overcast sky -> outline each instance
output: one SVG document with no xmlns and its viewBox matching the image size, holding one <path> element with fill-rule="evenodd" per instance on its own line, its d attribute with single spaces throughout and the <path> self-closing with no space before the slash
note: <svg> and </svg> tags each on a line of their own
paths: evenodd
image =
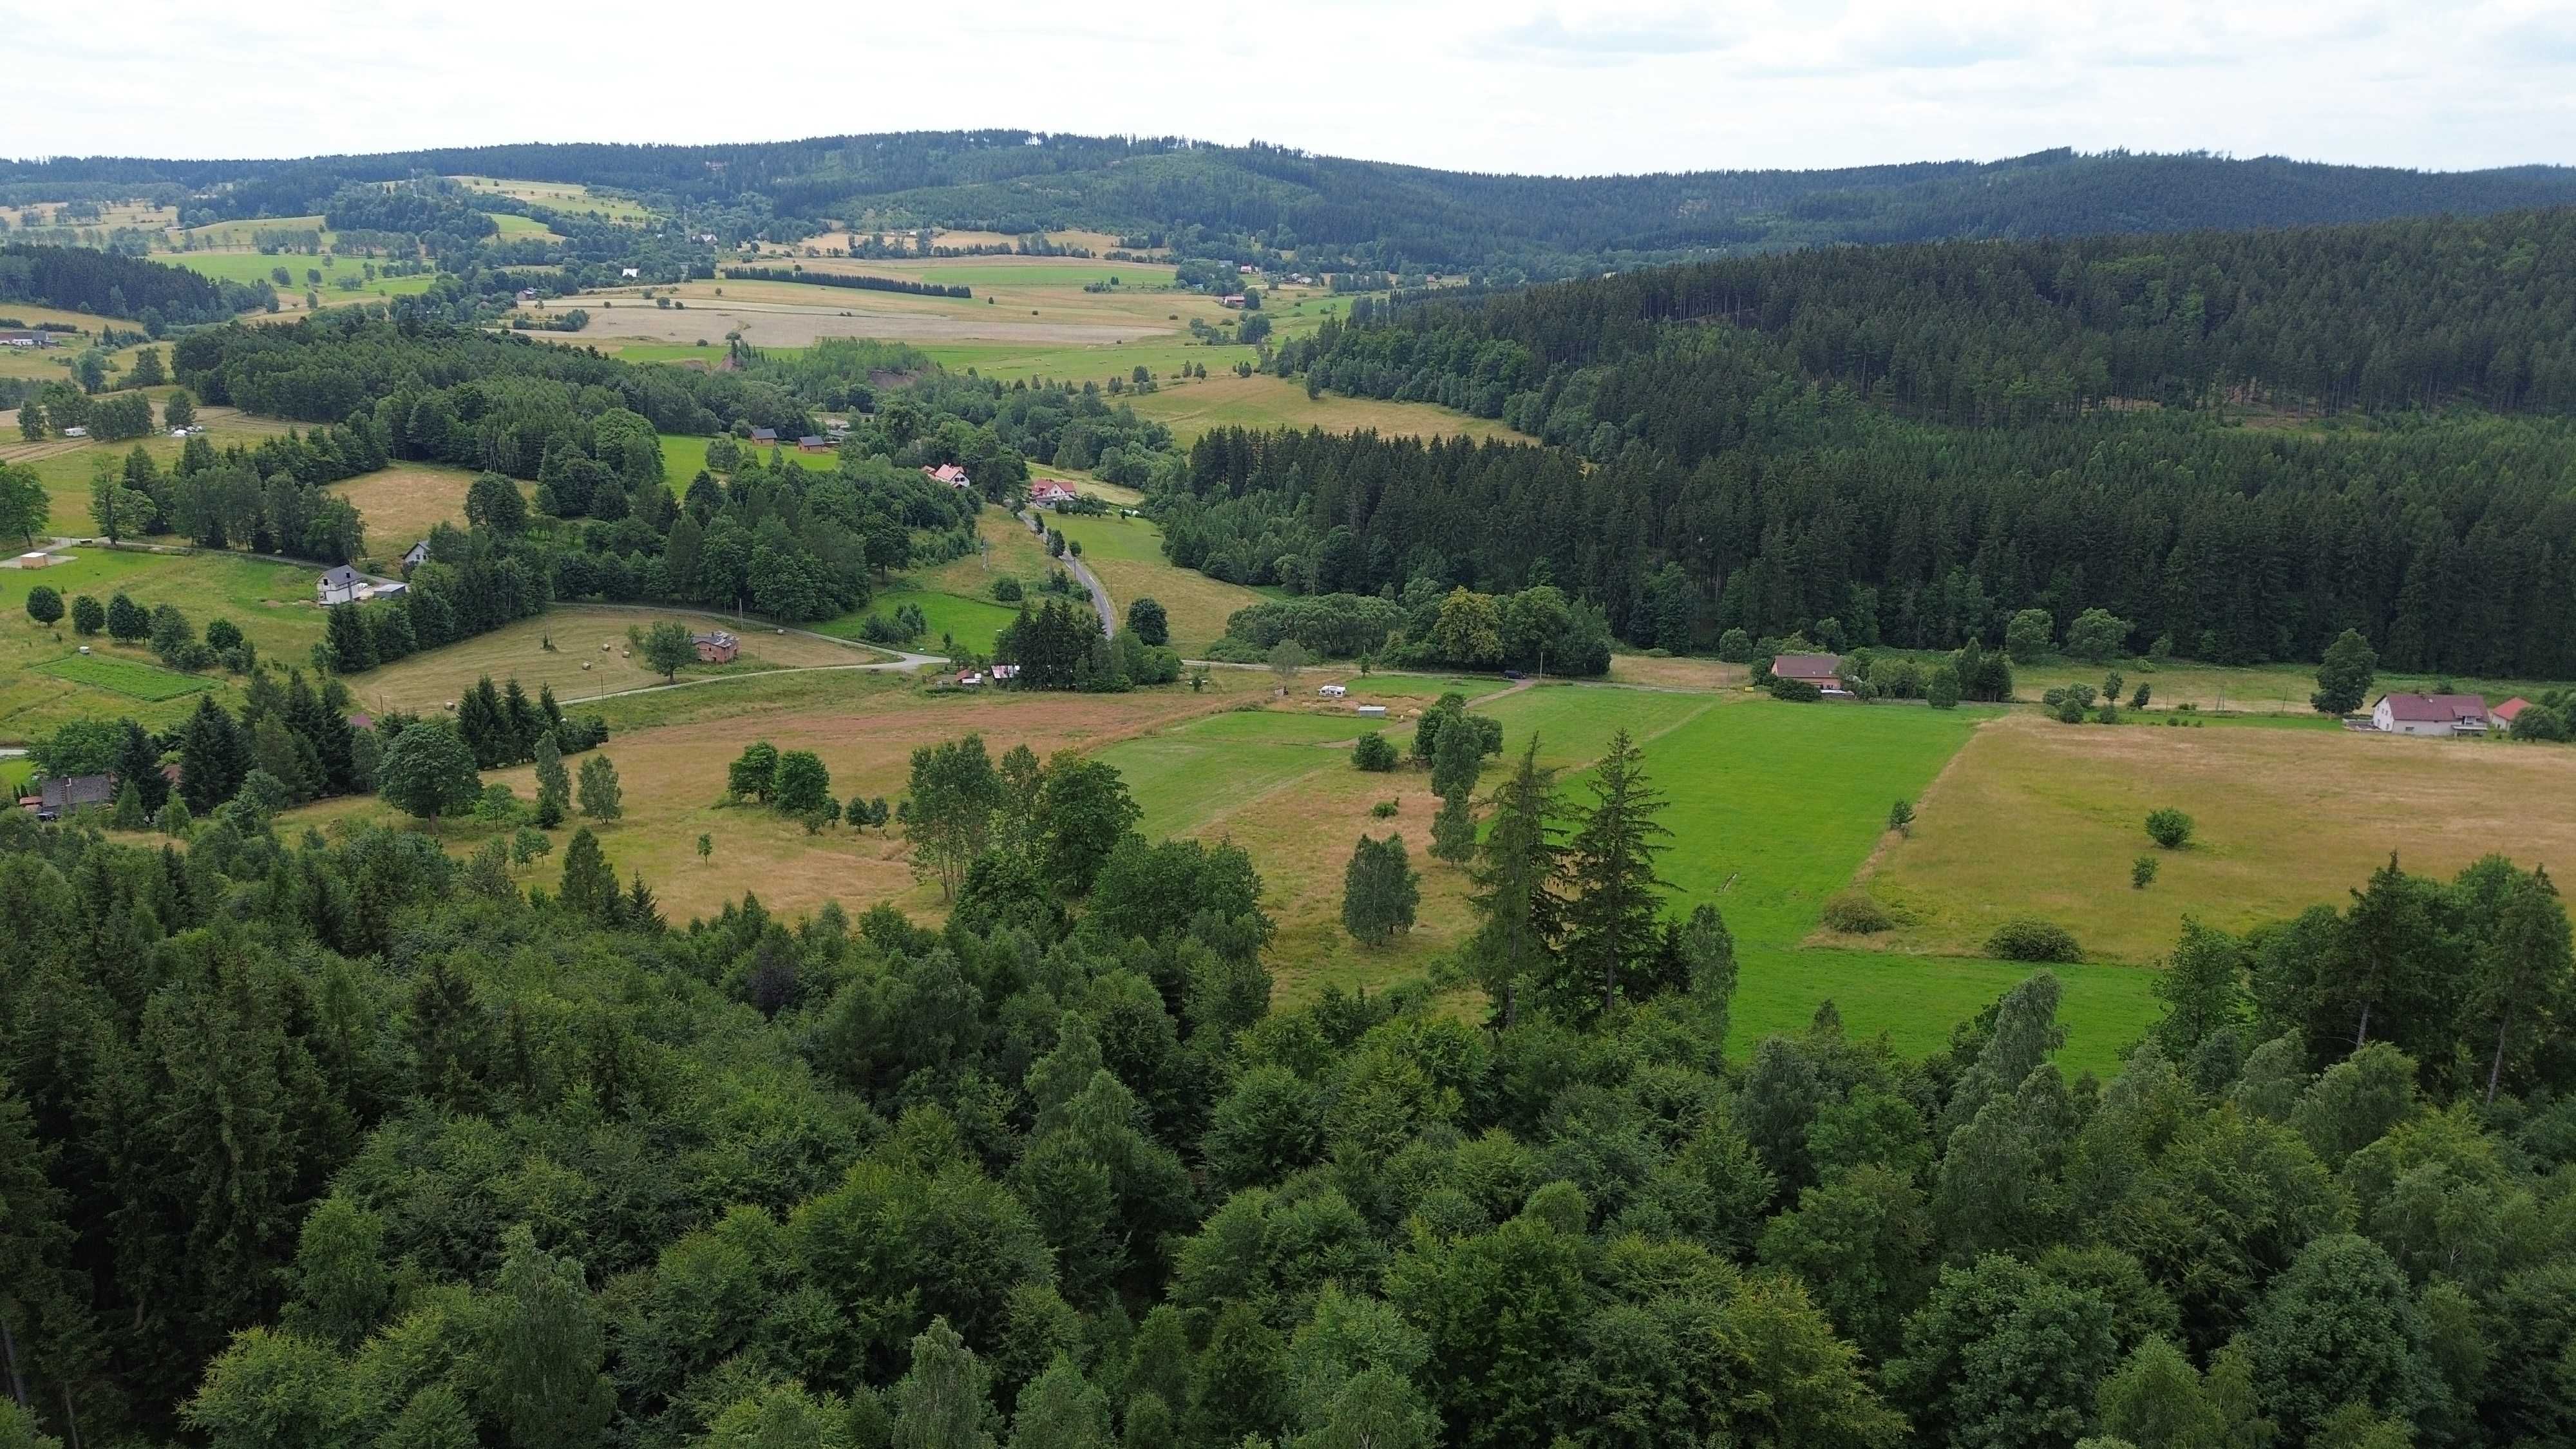
<svg viewBox="0 0 2576 1449">
<path fill-rule="evenodd" d="M 434 7 L 314 0 L 281 5 L 123 0 L 113 7 L 20 6 L 4 26 L 22 85 L 0 117 L 0 154 L 295 155 L 518 141 L 737 142 L 866 131 L 989 126 L 1278 142 L 1317 151 L 1446 167 L 1569 174 L 2003 157 L 2052 146 L 2211 151 L 2444 169 L 2576 160 L 2576 0 L 2128 0 L 1760 0 L 1691 6 L 1550 4 L 1513 0 L 1329 0 L 1291 5 L 1122 7 L 1097 1 L 768 7 L 728 29 L 725 6 L 444 0 Z"/>
</svg>

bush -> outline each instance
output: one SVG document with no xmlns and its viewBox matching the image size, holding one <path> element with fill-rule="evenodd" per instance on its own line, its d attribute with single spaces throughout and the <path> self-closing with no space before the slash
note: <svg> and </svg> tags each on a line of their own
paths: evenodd
<svg viewBox="0 0 2576 1449">
<path fill-rule="evenodd" d="M 2145 827 L 2147 833 L 2156 844 L 2168 850 L 2179 849 L 2188 843 L 2194 831 L 2194 823 L 2191 817 L 2181 811 L 2169 808 L 2163 808 L 2151 812 L 2146 818 Z"/>
<path fill-rule="evenodd" d="M 2144 890 L 2156 880 L 2159 870 L 2159 862 L 2154 856 L 2138 856 L 2133 862 L 2131 882 L 2133 889 Z"/>
<path fill-rule="evenodd" d="M 996 601 L 1007 603 L 1020 602 L 1024 597 L 1024 589 L 1019 579 L 1014 576 L 1005 574 L 996 578 L 992 583 L 991 592 Z"/>
<path fill-rule="evenodd" d="M 1955 669 L 1947 664 L 1934 668 L 1926 683 L 1925 696 L 1931 708 L 1952 709 L 1959 704 L 1961 697 L 1960 683 Z"/>
<path fill-rule="evenodd" d="M 2064 927 L 2037 918 L 2020 918 L 2005 923 L 1989 937 L 1985 948 L 1988 955 L 2001 960 L 2038 963 L 2075 963 L 2081 960 L 2081 950 L 2073 935 Z"/>
<path fill-rule="evenodd" d="M 1884 905 L 1860 890 L 1840 892 L 1825 903 L 1821 916 L 1822 923 L 1830 930 L 1847 934 L 1872 934 L 1893 928 L 1897 923 L 1893 913 Z"/>
<path fill-rule="evenodd" d="M 1355 744 L 1352 755 L 1353 764 L 1360 770 L 1372 772 L 1387 772 L 1395 769 L 1400 757 L 1396 747 L 1381 732 L 1371 731 L 1361 735 Z"/>
<path fill-rule="evenodd" d="M 1769 685 L 1769 691 L 1775 699 L 1804 703 L 1819 702 L 1823 697 L 1821 689 L 1816 685 L 1807 681 L 1774 676 Z"/>
<path fill-rule="evenodd" d="M 1400 812 L 1399 801 L 1392 799 L 1377 801 L 1370 810 L 1373 816 L 1381 819 L 1392 818 Z"/>
</svg>

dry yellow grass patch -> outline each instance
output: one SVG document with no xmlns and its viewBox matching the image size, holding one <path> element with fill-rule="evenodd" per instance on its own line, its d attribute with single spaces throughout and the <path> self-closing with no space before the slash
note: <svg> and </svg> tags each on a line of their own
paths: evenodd
<svg viewBox="0 0 2576 1449">
<path fill-rule="evenodd" d="M 396 560 L 440 522 L 465 527 L 464 502 L 474 474 L 466 469 L 404 464 L 334 484 L 330 487 L 357 507 L 364 523 L 370 558 Z"/>
<path fill-rule="evenodd" d="M 1127 399 L 1138 414 L 1164 423 L 1185 443 L 1220 427 L 1321 429 L 1338 434 L 1370 429 L 1384 435 L 1425 437 L 1462 435 L 1482 440 L 1531 441 L 1496 420 L 1483 419 L 1428 403 L 1387 401 L 1326 393 L 1309 399 L 1302 383 L 1260 372 L 1250 377 L 1221 375 Z"/>
<path fill-rule="evenodd" d="M 1710 659 L 1681 657 L 1657 658 L 1641 655 L 1614 654 L 1607 678 L 1615 683 L 1699 691 L 1737 689 L 1749 681 L 1749 667 Z"/>
<path fill-rule="evenodd" d="M 1867 888 L 1915 919 L 1872 943 L 1903 949 L 1971 952 L 2007 917 L 2036 914 L 2069 926 L 2094 959 L 2149 962 L 2171 948 L 2185 913 L 2231 931 L 2342 900 L 2394 851 L 2408 870 L 2447 875 L 2492 851 L 2563 874 L 2576 866 L 2576 812 L 2558 806 L 2576 794 L 2576 751 L 2561 746 L 2415 739 L 2320 729 L 2063 725 L 2020 714 L 1981 727 L 1921 802 L 1913 837 L 1884 845 Z M 2186 850 L 2160 851 L 2143 832 L 2146 813 L 2167 806 L 2193 815 L 2198 831 Z M 2131 889 L 2130 862 L 2153 855 L 2161 867 L 2152 887 Z"/>
<path fill-rule="evenodd" d="M 746 674 L 781 668 L 871 663 L 886 656 L 853 645 L 796 634 L 778 634 L 758 625 L 732 625 L 719 617 L 692 613 L 557 606 L 539 617 L 517 622 L 469 640 L 423 653 L 348 679 L 353 694 L 370 710 L 437 711 L 488 675 L 499 686 L 515 677 L 531 695 L 548 685 L 568 710 L 589 696 L 659 685 L 662 678 L 631 650 L 626 633 L 630 627 L 648 628 L 662 618 L 673 619 L 696 632 L 725 627 L 739 634 L 742 652 L 729 666 L 693 665 L 679 672 L 682 680 L 713 674 Z"/>
</svg>

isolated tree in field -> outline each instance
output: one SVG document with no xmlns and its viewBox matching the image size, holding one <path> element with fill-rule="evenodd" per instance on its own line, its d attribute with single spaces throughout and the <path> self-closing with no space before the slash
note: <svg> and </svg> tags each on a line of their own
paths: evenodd
<svg viewBox="0 0 2576 1449">
<path fill-rule="evenodd" d="M 49 586 L 39 584 L 30 589 L 25 600 L 25 609 L 29 617 L 40 626 L 50 626 L 61 620 L 64 614 L 64 604 L 59 591 Z"/>
<path fill-rule="evenodd" d="M 91 596 L 79 595 L 74 598 L 71 605 L 71 618 L 76 634 L 86 637 L 95 636 L 104 628 L 106 621 L 106 609 Z"/>
<path fill-rule="evenodd" d="M 526 502 L 515 481 L 499 474 L 487 472 L 477 475 L 469 487 L 464 505 L 468 526 L 485 528 L 503 537 L 514 537 L 524 532 L 528 521 Z"/>
<path fill-rule="evenodd" d="M 386 748 L 380 767 L 380 793 L 388 802 L 435 827 L 440 816 L 471 808 L 481 792 L 473 756 L 451 721 L 435 719 L 417 722 L 404 729 Z"/>
<path fill-rule="evenodd" d="M 2359 708 L 2373 686 L 2378 658 L 2367 639 L 2357 630 L 2347 629 L 2324 652 L 2316 675 L 2317 689 L 2311 696 L 2311 707 L 2318 712 L 2337 715 L 2350 714 Z"/>
<path fill-rule="evenodd" d="M 959 740 L 917 749 L 912 755 L 906 821 L 917 875 L 940 882 L 945 900 L 953 897 L 967 867 L 985 846 L 993 813 L 1002 803 L 1002 785 L 980 735 L 970 734 Z"/>
<path fill-rule="evenodd" d="M 1293 639 L 1281 639 L 1268 653 L 1267 662 L 1283 690 L 1293 689 L 1300 673 L 1310 662 L 1310 655 L 1305 646 Z"/>
<path fill-rule="evenodd" d="M 1568 870 L 1575 893 L 1565 912 L 1564 983 L 1559 995 L 1567 1005 L 1577 1007 L 1588 995 L 1602 1014 L 1612 1010 L 1620 994 L 1623 970 L 1652 954 L 1658 945 L 1658 890 L 1667 884 L 1655 872 L 1654 862 L 1672 833 L 1657 820 L 1666 800 L 1644 774 L 1641 751 L 1624 728 L 1617 732 L 1596 768 L 1591 788 L 1595 801 L 1568 845 Z"/>
<path fill-rule="evenodd" d="M 1169 641 L 1168 622 L 1164 607 L 1151 597 L 1139 597 L 1130 604 L 1126 619 L 1126 627 L 1144 643 L 1153 646 L 1165 646 Z"/>
<path fill-rule="evenodd" d="M 1565 856 L 1554 821 L 1560 809 L 1552 770 L 1536 764 L 1537 737 L 1533 734 L 1521 759 L 1497 786 L 1491 800 L 1492 820 L 1471 872 L 1472 903 L 1482 920 L 1469 958 L 1503 1026 L 1514 1021 L 1520 985 L 1545 974 L 1564 929 Z"/>
<path fill-rule="evenodd" d="M 523 869 L 552 852 L 551 839 L 538 829 L 522 826 L 513 833 L 510 848 L 512 863 Z"/>
<path fill-rule="evenodd" d="M 47 416 L 43 405 L 35 399 L 30 398 L 22 402 L 18 410 L 18 422 L 22 440 L 29 442 L 43 441 L 47 433 Z"/>
<path fill-rule="evenodd" d="M 561 824 L 571 809 L 571 782 L 552 730 L 540 732 L 534 749 L 535 777 L 537 786 L 536 819 L 540 828 L 551 829 Z"/>
<path fill-rule="evenodd" d="M 1437 858 L 1450 864 L 1463 867 L 1473 860 L 1476 843 L 1476 830 L 1470 794 L 1462 793 L 1442 798 L 1433 820 L 1431 853 Z"/>
<path fill-rule="evenodd" d="M 775 808 L 787 815 L 801 817 L 823 811 L 826 805 L 832 802 L 828 769 L 813 751 L 788 751 L 778 754 L 771 800 Z"/>
<path fill-rule="evenodd" d="M 2187 813 L 2167 807 L 2149 812 L 2145 822 L 2146 832 L 2157 845 L 2168 850 L 2180 849 L 2188 843 L 2194 831 L 2194 821 Z"/>
<path fill-rule="evenodd" d="M 1362 734 L 1355 743 L 1352 756 L 1354 766 L 1362 771 L 1375 772 L 1388 772 L 1394 770 L 1400 761 L 1400 755 L 1395 746 L 1380 731 L 1369 731 Z"/>
<path fill-rule="evenodd" d="M 677 670 L 696 660 L 695 644 L 690 629 L 675 621 L 657 621 L 648 629 L 630 625 L 628 637 L 631 646 L 653 670 L 662 674 L 667 683 L 675 680 Z"/>
<path fill-rule="evenodd" d="M 695 851 L 703 866 L 710 863 L 714 847 L 711 833 L 702 833 L 696 838 Z"/>
<path fill-rule="evenodd" d="M 2042 658 L 2049 652 L 2055 628 L 2054 617 L 2045 609 L 2031 608 L 2018 611 L 2007 624 L 2005 639 L 2007 651 L 2016 662 L 2029 663 Z"/>
<path fill-rule="evenodd" d="M 592 753 L 584 762 L 578 773 L 577 796 L 580 813 L 585 817 L 604 823 L 615 821 L 622 816 L 622 794 L 619 778 L 611 761 L 604 754 Z"/>
<path fill-rule="evenodd" d="M 171 428 L 175 429 L 193 426 L 195 421 L 195 400 L 187 390 L 181 389 L 171 393 L 164 405 L 164 422 Z"/>
<path fill-rule="evenodd" d="M 123 386 L 135 388 L 164 386 L 168 380 L 161 351 L 156 347 L 147 347 L 139 350 L 135 357 L 131 370 L 123 380 Z"/>
<path fill-rule="evenodd" d="M 750 745 L 728 766 L 727 795 L 734 800 L 750 799 L 766 805 L 771 799 L 775 788 L 779 753 L 768 741 L 756 741 Z"/>
<path fill-rule="evenodd" d="M 1910 831 L 1916 817 L 1914 808 L 1909 801 L 1901 798 L 1892 803 L 1887 819 L 1887 829 L 1910 837 Z"/>
<path fill-rule="evenodd" d="M 17 465 L 0 464 L 0 537 L 16 538 L 32 548 L 38 534 L 46 528 L 50 514 L 49 498 L 41 478 L 32 468 Z"/>
<path fill-rule="evenodd" d="M 1398 933 L 1411 930 L 1419 901 L 1419 875 L 1410 868 L 1408 855 L 1400 833 L 1381 841 L 1362 835 L 1346 868 L 1342 914 L 1345 927 L 1356 940 L 1371 946 L 1383 946 Z"/>
</svg>

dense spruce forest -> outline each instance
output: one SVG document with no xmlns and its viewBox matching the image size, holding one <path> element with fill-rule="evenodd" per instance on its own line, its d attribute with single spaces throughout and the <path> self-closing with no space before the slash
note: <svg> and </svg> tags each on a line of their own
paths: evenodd
<svg viewBox="0 0 2576 1449">
<path fill-rule="evenodd" d="M 1099 137 L 984 130 L 864 135 L 720 146 L 518 145 L 299 159 L 194 161 L 99 157 L 0 162 L 0 200 L 152 193 L 182 207 L 186 221 L 309 215 L 345 204 L 350 189 L 433 175 L 471 174 L 593 184 L 691 209 L 746 205 L 792 218 L 879 216 L 896 223 L 1022 233 L 1092 227 L 1177 246 L 1190 255 L 1257 257 L 1297 250 L 1303 263 L 1479 272 L 1500 281 L 1585 275 L 1655 260 L 1837 243 L 2311 225 L 2441 213 L 2471 214 L 2576 201 L 2576 169 L 2538 166 L 2450 174 L 2217 156 L 2047 151 L 1996 162 L 1939 162 L 1813 171 L 1716 171 L 1578 178 L 1489 175 L 1329 157 L 1274 145 L 1219 146 L 1173 137 Z"/>
<path fill-rule="evenodd" d="M 266 294 L 262 288 L 212 281 L 185 270 L 92 249 L 15 243 L 0 246 L 0 303 L 27 303 L 118 318 L 138 318 L 157 333 L 160 326 L 220 321 L 261 304 Z"/>
<path fill-rule="evenodd" d="M 2557 676 L 2576 670 L 2576 438 L 2564 416 L 2576 406 L 2576 211 L 2295 231 L 1827 250 L 1658 270 L 1482 297 L 1354 304 L 1352 320 L 1282 346 L 1273 364 L 1319 390 L 1441 403 L 1512 423 L 1549 447 L 1213 431 L 1194 444 L 1188 475 L 1160 500 L 1174 560 L 1246 583 L 1390 597 L 1421 580 L 1501 592 L 1544 581 L 1601 604 L 1619 636 L 1638 646 L 1705 648 L 1727 631 L 1926 648 L 2001 642 L 2001 622 L 2020 608 L 2048 609 L 2061 629 L 2093 607 L 2124 620 L 2123 647 L 2230 663 L 2313 658 L 2345 628 L 2360 628 L 2398 668 Z M 2234 424 L 2256 402 L 2266 427 Z"/>
<path fill-rule="evenodd" d="M 712 920 L 667 923 L 646 880 L 617 881 L 584 828 L 547 885 L 524 880 L 498 840 L 461 862 L 416 831 L 279 832 L 257 791 L 176 823 L 185 851 L 0 817 L 0 1444 L 204 1443 L 220 1449 L 735 1446 L 1142 1449 L 1911 1445 L 2530 1449 L 2576 1436 L 2576 1082 L 2568 921 L 2549 878 L 2490 858 L 2447 882 L 2383 869 L 2350 902 L 2239 938 L 2190 926 L 2155 988 L 2166 1008 L 2110 1084 L 2059 1072 L 2058 980 L 2035 974 L 1920 1062 L 1844 1033 L 1829 1003 L 1805 1031 L 1727 1048 L 1735 950 L 1716 910 L 1654 916 L 1655 794 L 1626 745 L 1583 801 L 1524 758 L 1476 860 L 1480 930 L 1462 963 L 1506 1010 L 1475 1024 L 1410 989 L 1273 1009 L 1259 877 L 1234 846 L 1145 841 L 1118 773 L 1095 760 L 988 754 L 973 736 L 915 754 L 908 828 L 955 859 L 955 911 L 935 932 L 886 907 L 783 921 L 747 897 Z"/>
</svg>

